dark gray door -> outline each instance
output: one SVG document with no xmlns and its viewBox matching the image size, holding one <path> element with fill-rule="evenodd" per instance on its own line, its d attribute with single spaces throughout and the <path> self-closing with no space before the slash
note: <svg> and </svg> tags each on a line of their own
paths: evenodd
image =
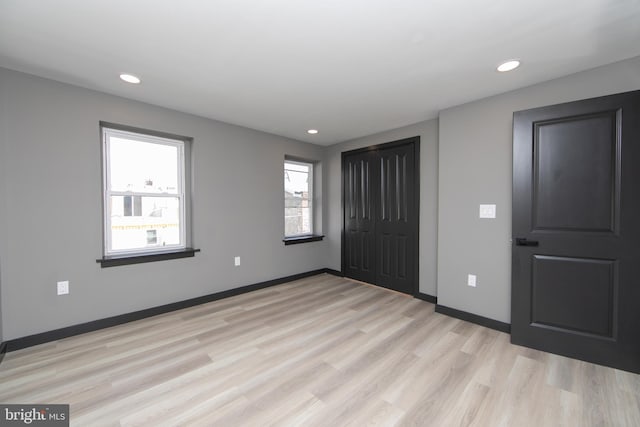
<svg viewBox="0 0 640 427">
<path fill-rule="evenodd" d="M 343 271 L 346 276 L 369 283 L 374 283 L 375 277 L 375 205 L 373 199 L 375 195 L 371 185 L 377 181 L 373 175 L 377 171 L 372 164 L 375 160 L 371 153 L 359 153 L 343 157 L 344 235 Z"/>
<path fill-rule="evenodd" d="M 417 292 L 418 199 L 418 176 L 416 163 L 419 139 L 411 138 L 374 147 L 343 153 L 343 205 L 344 209 L 343 250 L 343 272 L 348 277 L 411 294 Z"/>
<path fill-rule="evenodd" d="M 414 229 L 419 218 L 414 217 L 414 187 L 415 183 L 414 162 L 414 153 L 412 144 L 378 151 L 377 162 L 379 173 L 379 185 L 377 189 L 378 199 L 376 233 L 376 261 L 376 284 L 405 293 L 412 293 L 415 279 L 414 274 L 414 239 L 419 239 Z"/>
<path fill-rule="evenodd" d="M 512 342 L 547 351 L 640 373 L 640 163 L 640 91 L 626 93 L 514 113 L 512 299 Z"/>
</svg>

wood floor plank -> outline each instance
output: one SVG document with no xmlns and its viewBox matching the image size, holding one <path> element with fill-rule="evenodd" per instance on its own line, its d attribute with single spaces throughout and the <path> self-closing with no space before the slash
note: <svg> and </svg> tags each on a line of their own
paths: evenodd
<svg viewBox="0 0 640 427">
<path fill-rule="evenodd" d="M 4 403 L 70 403 L 72 426 L 416 426 L 640 426 L 640 376 L 510 344 L 509 335 L 436 313 L 433 304 L 352 280 L 323 274 L 62 340 L 8 353 L 0 367 L 0 400 Z"/>
</svg>

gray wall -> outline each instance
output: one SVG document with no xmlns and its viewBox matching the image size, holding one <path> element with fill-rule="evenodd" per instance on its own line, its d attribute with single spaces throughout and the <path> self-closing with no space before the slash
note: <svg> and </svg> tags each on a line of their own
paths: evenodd
<svg viewBox="0 0 640 427">
<path fill-rule="evenodd" d="M 515 111 L 609 94 L 640 89 L 640 57 L 576 74 L 442 111 L 439 116 L 438 269 L 438 303 L 443 305 L 505 322 L 510 322 L 511 225 L 512 139 L 512 115 Z M 478 207 L 479 203 L 497 203 L 497 220 L 478 219 Z M 467 274 L 477 274 L 477 288 L 466 286 Z"/>
<path fill-rule="evenodd" d="M 420 292 L 435 296 L 436 292 L 437 211 L 438 147 L 438 121 L 435 119 L 331 146 L 327 149 L 325 182 L 327 206 L 327 239 L 329 243 L 329 267 L 340 271 L 341 265 L 341 231 L 342 223 L 341 200 L 341 152 L 420 135 L 420 191 L 419 282 L 419 288 Z"/>
<path fill-rule="evenodd" d="M 0 131 L 1 151 L 0 214 L 0 245 L 3 336 L 6 340 L 212 293 L 249 284 L 326 267 L 328 242 L 317 242 L 284 247 L 283 242 L 283 161 L 285 154 L 315 160 L 323 160 L 324 151 L 321 147 L 181 113 L 7 70 L 0 69 Z M 94 261 L 102 255 L 101 162 L 98 124 L 100 120 L 193 137 L 193 227 L 194 245 L 203 251 L 192 258 L 103 269 Z M 57 280 L 70 280 L 70 295 L 56 297 Z M 241 255 L 242 265 L 234 268 L 232 258 Z"/>
</svg>

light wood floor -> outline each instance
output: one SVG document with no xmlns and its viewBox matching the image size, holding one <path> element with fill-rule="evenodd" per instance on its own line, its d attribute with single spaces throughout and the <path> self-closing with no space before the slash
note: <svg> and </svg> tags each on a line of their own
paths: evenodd
<svg viewBox="0 0 640 427">
<path fill-rule="evenodd" d="M 0 403 L 70 403 L 72 425 L 229 426 L 307 425 L 312 426 L 416 425 L 421 426 L 640 426 L 640 376 L 512 345 L 505 334 L 436 313 L 432 304 L 386 290 L 327 275 L 317 276 L 171 313 L 10 353 L 0 365 Z"/>
</svg>

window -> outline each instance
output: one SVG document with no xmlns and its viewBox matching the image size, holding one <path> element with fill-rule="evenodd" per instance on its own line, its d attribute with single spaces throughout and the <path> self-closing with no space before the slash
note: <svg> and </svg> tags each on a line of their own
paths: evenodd
<svg viewBox="0 0 640 427">
<path fill-rule="evenodd" d="M 284 192 L 285 204 L 284 208 L 285 228 L 285 238 L 313 235 L 313 164 L 311 163 L 288 160 L 284 161 Z"/>
<path fill-rule="evenodd" d="M 307 161 L 286 157 L 284 161 L 284 237 L 283 241 L 285 245 L 322 241 L 324 236 L 317 234 L 322 225 L 317 224 L 314 214 L 314 186 L 313 181 L 316 174 L 321 174 L 321 165 Z M 318 215 L 318 222 L 321 222 L 321 213 L 317 211 Z M 316 182 L 322 182 L 321 178 Z M 320 188 L 317 194 L 321 194 Z"/>
<path fill-rule="evenodd" d="M 187 204 L 185 187 L 186 173 L 185 153 L 189 139 L 180 137 L 158 136 L 153 132 L 149 134 L 118 127 L 102 126 L 103 143 L 104 217 L 104 257 L 123 256 L 132 256 L 184 250 L 187 246 Z"/>
<path fill-rule="evenodd" d="M 147 245 L 156 245 L 158 241 L 157 238 L 157 230 L 148 230 L 146 231 L 147 235 Z"/>
</svg>

